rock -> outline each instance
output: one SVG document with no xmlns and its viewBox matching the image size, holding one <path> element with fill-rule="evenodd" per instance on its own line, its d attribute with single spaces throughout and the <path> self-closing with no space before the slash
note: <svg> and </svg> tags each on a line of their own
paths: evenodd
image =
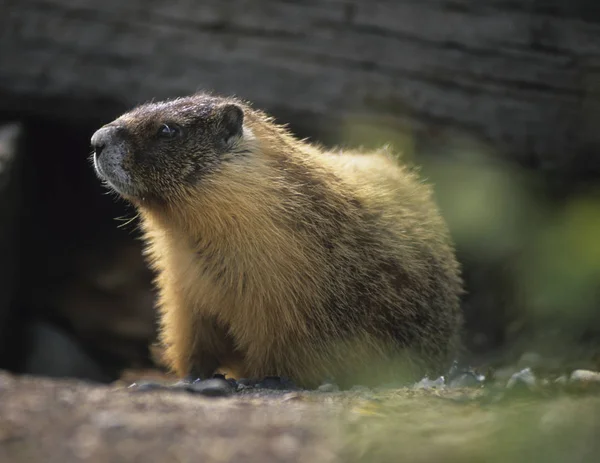
<svg viewBox="0 0 600 463">
<path fill-rule="evenodd" d="M 459 367 L 458 361 L 454 361 L 452 367 L 449 369 L 446 382 L 449 387 L 457 388 L 464 387 L 474 387 L 482 385 L 486 380 L 486 376 L 481 374 L 476 373 L 473 369 L 467 366 L 465 367 Z"/>
<path fill-rule="evenodd" d="M 237 387 L 238 385 L 236 380 L 232 378 L 227 378 L 226 380 L 230 385 L 233 389 L 237 389 Z"/>
<path fill-rule="evenodd" d="M 303 396 L 298 392 L 289 392 L 285 394 L 284 394 L 282 398 L 281 399 L 282 402 L 297 401 L 301 401 L 303 400 Z"/>
<path fill-rule="evenodd" d="M 525 386 L 526 388 L 530 389 L 536 386 L 536 378 L 530 368 L 526 368 L 512 375 L 505 386 L 509 389 L 517 388 Z"/>
<path fill-rule="evenodd" d="M 161 391 L 178 391 L 214 397 L 221 397 L 228 396 L 236 391 L 236 387 L 232 386 L 230 382 L 220 377 L 216 377 L 205 380 L 197 380 L 193 382 L 182 380 L 170 385 L 165 384 L 153 381 L 142 381 L 132 384 L 129 388 L 133 391 L 138 392 Z"/>
<path fill-rule="evenodd" d="M 172 384 L 171 387 L 176 388 L 186 389 L 193 384 L 194 381 L 181 380 Z"/>
<path fill-rule="evenodd" d="M 238 392 L 242 392 L 247 391 L 253 389 L 253 386 L 242 384 L 238 382 L 236 390 Z"/>
<path fill-rule="evenodd" d="M 188 390 L 191 392 L 201 394 L 206 396 L 215 397 L 223 397 L 231 395 L 234 391 L 230 383 L 223 379 L 219 378 L 212 378 L 206 380 L 195 382 L 189 386 Z"/>
<path fill-rule="evenodd" d="M 320 392 L 337 392 L 339 391 L 339 387 L 335 384 L 331 383 L 325 383 L 321 385 L 316 389 Z"/>
<path fill-rule="evenodd" d="M 233 378 L 226 378 L 226 376 L 227 375 L 215 373 L 217 374 L 213 374 L 213 378 L 216 379 L 220 379 L 225 381 L 229 383 L 229 385 L 234 389 L 232 390 L 236 390 L 238 385 L 237 380 Z"/>
<path fill-rule="evenodd" d="M 118 379 L 114 382 L 112 384 L 116 386 L 124 386 L 126 387 L 133 383 L 138 383 L 142 381 L 150 381 L 168 384 L 174 383 L 178 378 L 173 376 L 170 372 L 165 371 L 155 368 L 129 368 L 122 371 Z"/>
<path fill-rule="evenodd" d="M 247 378 L 242 378 L 238 380 L 237 379 L 238 386 L 242 386 L 247 388 L 252 387 L 254 387 L 257 382 L 254 380 Z"/>
<path fill-rule="evenodd" d="M 175 389 L 177 388 L 167 386 L 156 382 L 148 381 L 144 381 L 139 383 L 134 383 L 128 388 L 136 392 L 143 392 L 161 390 Z"/>
<path fill-rule="evenodd" d="M 576 370 L 571 373 L 570 378 L 570 383 L 581 383 L 596 384 L 600 386 L 600 372 L 598 372 L 587 370 Z"/>
<path fill-rule="evenodd" d="M 563 386 L 567 384 L 569 379 L 568 378 L 567 376 L 563 375 L 560 376 L 554 380 L 554 384 L 561 386 Z"/>
<path fill-rule="evenodd" d="M 431 380 L 427 377 L 426 377 L 422 379 L 418 382 L 413 385 L 413 388 L 418 389 L 426 389 L 431 388 L 444 387 L 445 385 L 445 379 L 442 375 L 435 380 Z"/>
</svg>

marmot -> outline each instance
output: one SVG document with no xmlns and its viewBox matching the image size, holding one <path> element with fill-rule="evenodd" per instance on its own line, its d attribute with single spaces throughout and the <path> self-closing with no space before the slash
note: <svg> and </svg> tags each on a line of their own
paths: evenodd
<svg viewBox="0 0 600 463">
<path fill-rule="evenodd" d="M 238 377 L 286 376 L 302 387 L 312 388 L 331 378 L 341 385 L 393 383 L 446 368 L 456 353 L 462 321 L 459 300 L 463 285 L 450 236 L 432 198 L 432 189 L 385 151 L 369 153 L 330 151 L 295 137 L 265 113 L 240 100 L 201 93 L 186 97 L 141 105 L 99 129 L 91 138 L 95 170 L 106 185 L 138 208 L 150 263 L 157 274 L 158 306 L 161 317 L 161 338 L 170 367 L 179 376 L 209 377 L 221 368 Z"/>
</svg>

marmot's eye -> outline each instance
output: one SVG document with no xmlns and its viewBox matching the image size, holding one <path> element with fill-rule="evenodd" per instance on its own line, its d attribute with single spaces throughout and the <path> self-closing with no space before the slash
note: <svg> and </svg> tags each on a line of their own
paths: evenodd
<svg viewBox="0 0 600 463">
<path fill-rule="evenodd" d="M 157 135 L 163 138 L 172 138 L 178 135 L 180 131 L 180 130 L 177 126 L 173 125 L 162 124 L 159 129 Z"/>
</svg>

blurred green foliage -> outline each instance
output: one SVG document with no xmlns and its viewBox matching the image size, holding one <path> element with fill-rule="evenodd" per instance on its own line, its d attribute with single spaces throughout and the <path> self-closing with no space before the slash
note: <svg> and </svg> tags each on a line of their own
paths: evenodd
<svg viewBox="0 0 600 463">
<path fill-rule="evenodd" d="M 416 142 L 409 132 L 399 133 L 381 126 L 368 128 L 358 120 L 349 119 L 338 137 L 348 145 L 372 148 L 388 144 L 396 151 L 403 153 L 404 160 L 419 167 L 425 180 L 433 185 L 437 202 L 447 222 L 459 253 L 471 274 L 476 274 L 479 268 L 491 263 L 507 276 L 512 293 L 503 300 L 513 302 L 511 307 L 502 306 L 502 301 L 488 302 L 486 307 L 471 307 L 471 316 L 485 318 L 487 314 L 499 323 L 507 323 L 504 329 L 508 332 L 525 328 L 522 338 L 528 345 L 522 348 L 560 351 L 569 347 L 559 343 L 576 342 L 590 331 L 600 340 L 600 187 L 556 200 L 548 194 L 547 179 L 542 171 L 522 168 L 515 157 L 463 136 L 447 136 L 434 147 L 416 148 Z M 498 294 L 492 290 L 498 282 L 492 279 L 467 281 L 467 298 L 479 294 Z"/>
<path fill-rule="evenodd" d="M 475 400 L 454 401 L 450 399 L 451 392 L 425 391 L 401 391 L 371 400 L 356 401 L 348 408 L 348 416 L 342 429 L 342 461 L 360 463 L 402 462 L 421 463 L 438 462 L 536 463 L 591 462 L 596 461 L 600 446 L 597 437 L 600 433 L 600 397 L 557 397 L 552 400 L 521 399 L 494 405 L 482 406 Z M 464 393 L 458 391 L 457 397 Z"/>
</svg>

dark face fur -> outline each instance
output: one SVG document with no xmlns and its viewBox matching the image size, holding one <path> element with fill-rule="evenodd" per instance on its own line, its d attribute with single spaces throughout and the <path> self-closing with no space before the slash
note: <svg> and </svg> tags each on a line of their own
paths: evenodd
<svg viewBox="0 0 600 463">
<path fill-rule="evenodd" d="M 242 138 L 244 115 L 242 107 L 234 101 L 202 95 L 198 95 L 171 101 L 148 104 L 136 108 L 96 131 L 91 139 L 94 165 L 97 175 L 122 196 L 130 199 L 169 201 L 184 193 L 185 189 L 196 185 L 204 176 L 218 169 L 221 163 L 235 158 Z"/>
</svg>

